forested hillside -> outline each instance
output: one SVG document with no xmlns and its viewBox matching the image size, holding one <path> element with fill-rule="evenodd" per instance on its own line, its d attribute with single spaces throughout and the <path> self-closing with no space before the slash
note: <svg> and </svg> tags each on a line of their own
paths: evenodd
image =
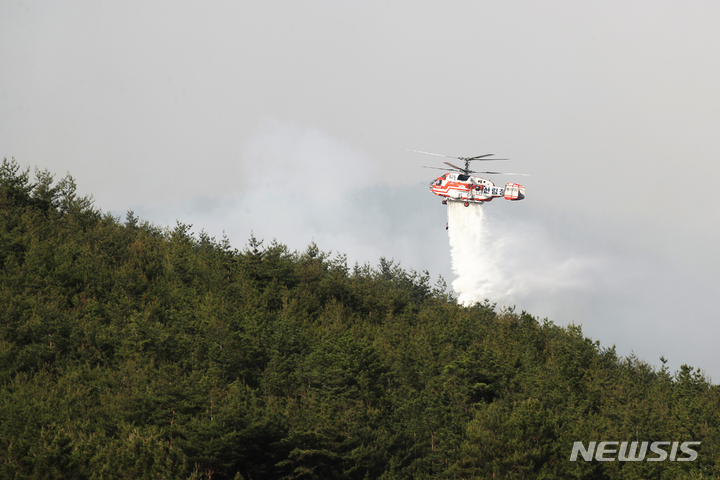
<svg viewBox="0 0 720 480">
<path fill-rule="evenodd" d="M 251 238 L 241 252 L 182 223 L 168 230 L 140 221 L 130 212 L 124 221 L 97 210 L 90 199 L 77 196 L 74 181 L 69 176 L 55 183 L 47 171 L 32 175 L 6 159 L 0 172 L 0 479 L 269 479 L 542 478 L 647 479 L 716 478 L 720 473 L 720 390 L 692 367 L 656 370 L 637 358 L 624 358 L 584 337 L 579 327 L 564 327 L 487 304 L 459 307 L 440 280 L 434 287 L 427 274 L 406 270 L 382 258 L 377 266 L 347 266 L 345 256 L 326 254 L 312 244 L 303 252 L 291 252 L 283 244 Z M 573 441 L 702 441 L 694 462 L 570 462 Z"/>
</svg>

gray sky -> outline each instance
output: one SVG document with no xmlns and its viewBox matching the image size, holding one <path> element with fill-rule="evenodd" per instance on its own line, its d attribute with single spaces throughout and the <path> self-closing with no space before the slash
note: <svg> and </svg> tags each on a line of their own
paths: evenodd
<svg viewBox="0 0 720 480">
<path fill-rule="evenodd" d="M 346 253 L 351 261 L 376 263 L 381 255 L 452 282 L 444 206 L 425 187 L 437 175 L 421 165 L 439 165 L 439 158 L 407 152 L 406 148 L 463 156 L 494 153 L 511 161 L 488 164 L 488 169 L 529 173 L 531 177 L 494 177 L 496 184 L 519 180 L 528 190 L 524 202 L 494 201 L 483 208 L 497 238 L 492 247 L 508 292 L 493 300 L 563 324 L 582 323 L 585 333 L 626 355 L 632 351 L 654 365 L 663 354 L 675 370 L 682 362 L 703 368 L 718 382 L 720 362 L 715 346 L 720 342 L 716 297 L 720 292 L 719 201 L 712 184 L 720 177 L 720 37 L 717 33 L 720 5 L 716 2 L 445 1 L 441 2 L 377 1 L 116 2 L 4 0 L 0 10 L 0 155 L 76 178 L 81 192 L 94 194 L 97 206 L 123 216 L 128 209 L 157 224 L 172 225 L 176 219 L 220 237 L 224 230 L 239 249 L 251 234 L 303 250 L 313 238 L 323 250 Z"/>
</svg>

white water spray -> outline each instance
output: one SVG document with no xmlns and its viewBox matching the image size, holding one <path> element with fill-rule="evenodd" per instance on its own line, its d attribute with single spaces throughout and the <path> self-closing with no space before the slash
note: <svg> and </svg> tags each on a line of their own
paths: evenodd
<svg viewBox="0 0 720 480">
<path fill-rule="evenodd" d="M 451 284 L 459 295 L 458 301 L 465 305 L 506 296 L 507 292 L 502 286 L 502 269 L 498 262 L 499 255 L 497 243 L 492 241 L 485 223 L 483 208 L 480 204 L 472 204 L 465 208 L 461 202 L 448 202 L 448 231 L 451 250 L 453 272 L 459 277 Z"/>
<path fill-rule="evenodd" d="M 448 229 L 453 271 L 458 277 L 451 283 L 458 296 L 459 304 L 468 305 L 488 299 L 492 303 L 511 306 L 519 303 L 537 303 L 541 299 L 551 300 L 554 294 L 571 291 L 586 291 L 592 288 L 592 280 L 602 268 L 599 259 L 586 256 L 576 256 L 553 241 L 541 227 L 523 222 L 519 223 L 492 221 L 486 217 L 481 204 L 472 204 L 465 208 L 461 202 L 448 202 Z"/>
</svg>

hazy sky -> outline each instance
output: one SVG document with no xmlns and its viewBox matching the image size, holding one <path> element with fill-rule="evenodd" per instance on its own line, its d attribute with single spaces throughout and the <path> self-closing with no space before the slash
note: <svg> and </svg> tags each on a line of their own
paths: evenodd
<svg viewBox="0 0 720 480">
<path fill-rule="evenodd" d="M 720 202 L 713 186 L 720 176 L 720 46 L 718 2 L 619 1 L 597 2 L 545 1 L 327 1 L 161 2 L 1 1 L 0 10 L 0 155 L 76 178 L 81 192 L 95 196 L 96 206 L 119 215 L 132 208 L 141 218 L 166 226 L 179 220 L 220 237 L 224 230 L 236 247 L 242 248 L 250 234 L 303 250 L 313 238 L 322 250 L 346 253 L 351 261 L 376 263 L 381 255 L 452 282 L 445 209 L 426 187 L 438 172 L 420 166 L 441 166 L 441 159 L 405 151 L 415 149 L 467 157 L 492 152 L 511 161 L 484 164 L 488 169 L 529 173 L 530 177 L 494 177 L 496 184 L 519 180 L 527 188 L 524 202 L 496 200 L 482 208 L 496 238 L 490 245 L 496 274 L 507 288 L 493 300 L 562 324 L 581 323 L 586 334 L 624 355 L 635 354 L 656 366 L 663 354 L 675 370 L 682 362 L 705 369 L 717 383 L 720 379 L 718 296 L 720 292 Z"/>
</svg>

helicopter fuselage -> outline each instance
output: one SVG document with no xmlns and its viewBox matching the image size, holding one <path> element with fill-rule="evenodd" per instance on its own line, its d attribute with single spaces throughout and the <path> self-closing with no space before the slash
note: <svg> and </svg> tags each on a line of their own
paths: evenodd
<svg viewBox="0 0 720 480">
<path fill-rule="evenodd" d="M 503 197 L 508 200 L 522 200 L 525 196 L 525 188 L 521 185 L 513 183 L 509 183 L 504 187 L 498 187 L 491 181 L 472 175 L 461 173 L 447 173 L 433 181 L 430 185 L 430 190 L 436 195 L 443 197 L 443 203 L 450 201 L 464 202 L 467 207 L 469 203 L 482 203 L 490 201 L 494 198 L 499 197 Z"/>
</svg>

